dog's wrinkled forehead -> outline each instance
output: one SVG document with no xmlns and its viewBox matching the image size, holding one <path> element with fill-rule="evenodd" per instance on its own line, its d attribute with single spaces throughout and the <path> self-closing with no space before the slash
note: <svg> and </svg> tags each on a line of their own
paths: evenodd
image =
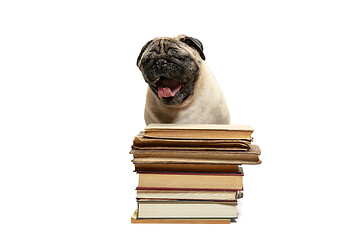
<svg viewBox="0 0 360 240">
<path fill-rule="evenodd" d="M 159 56 L 166 55 L 174 55 L 179 53 L 178 50 L 183 49 L 189 48 L 195 50 L 200 56 L 205 61 L 205 56 L 203 52 L 203 45 L 198 39 L 190 37 L 183 35 L 179 35 L 178 37 L 174 38 L 162 37 L 164 38 L 156 38 L 146 43 L 143 47 L 137 59 L 137 66 L 139 67 L 144 55 L 148 53 L 154 53 Z"/>
<path fill-rule="evenodd" d="M 152 43 L 148 47 L 149 51 L 154 51 L 158 54 L 163 54 L 168 53 L 168 51 L 174 48 L 180 48 L 181 46 L 178 41 L 174 40 L 176 39 L 166 38 L 159 38 L 161 39 L 156 39 L 152 41 Z"/>
</svg>

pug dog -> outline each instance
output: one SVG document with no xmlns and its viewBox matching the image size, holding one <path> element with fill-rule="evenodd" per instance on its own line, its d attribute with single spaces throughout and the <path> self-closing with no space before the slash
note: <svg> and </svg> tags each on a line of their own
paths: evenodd
<svg viewBox="0 0 360 240">
<path fill-rule="evenodd" d="M 155 123 L 199 124 L 230 124 L 230 114 L 222 92 L 214 76 L 205 62 L 205 56 L 203 52 L 203 45 L 198 39 L 179 34 L 176 38 L 162 37 L 156 38 L 146 43 L 143 47 L 137 59 L 137 65 L 141 72 L 145 81 L 148 85 L 144 115 L 146 124 Z"/>
</svg>

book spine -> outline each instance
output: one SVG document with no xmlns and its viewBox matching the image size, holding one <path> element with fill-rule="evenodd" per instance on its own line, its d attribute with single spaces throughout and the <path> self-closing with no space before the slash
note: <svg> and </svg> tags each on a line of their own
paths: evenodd
<svg viewBox="0 0 360 240">
<path fill-rule="evenodd" d="M 189 191 L 243 191 L 243 188 L 239 189 L 226 189 L 204 188 L 165 188 L 147 187 L 137 187 L 136 190 L 172 190 Z"/>
<path fill-rule="evenodd" d="M 215 173 L 197 172 L 164 172 L 140 171 L 133 171 L 139 174 L 157 174 L 174 175 L 202 175 L 219 176 L 243 176 L 243 173 Z"/>
<path fill-rule="evenodd" d="M 137 202 L 222 202 L 237 203 L 237 200 L 233 200 L 215 199 L 188 199 L 190 198 L 185 199 L 167 198 L 136 198 Z"/>
</svg>

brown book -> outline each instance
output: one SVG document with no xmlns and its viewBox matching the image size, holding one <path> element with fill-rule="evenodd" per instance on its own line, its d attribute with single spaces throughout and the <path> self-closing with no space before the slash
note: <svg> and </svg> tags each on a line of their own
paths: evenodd
<svg viewBox="0 0 360 240">
<path fill-rule="evenodd" d="M 257 159 L 258 160 L 248 160 L 244 159 L 240 160 L 229 160 L 219 159 L 221 160 L 213 159 L 197 159 L 177 158 L 135 158 L 131 161 L 135 164 L 201 164 L 222 165 L 239 165 L 243 164 L 250 165 L 261 164 L 261 160 Z"/>
<path fill-rule="evenodd" d="M 164 164 L 158 163 L 138 164 L 134 164 L 136 172 L 146 171 L 151 172 L 149 171 L 162 172 L 211 172 L 234 173 L 238 173 L 239 171 L 239 166 L 237 165 L 231 165 L 209 164 L 178 164 L 174 163 Z"/>
<path fill-rule="evenodd" d="M 134 156 L 133 162 L 136 163 L 203 163 L 228 164 L 258 164 L 262 162 L 259 160 L 259 156 L 261 153 L 260 148 L 256 145 L 251 145 L 249 151 L 222 151 L 218 150 L 210 151 L 204 151 L 182 150 L 184 151 L 176 150 L 147 150 L 133 149 L 129 152 Z"/>
<path fill-rule="evenodd" d="M 236 190 L 241 191 L 243 187 L 242 186 L 243 174 L 239 172 L 239 173 L 185 173 L 147 172 L 139 172 L 139 178 L 138 189 L 145 190 L 154 190 L 163 189 L 176 190 L 195 189 L 204 190 L 209 189 L 225 191 L 226 190 Z"/>
<path fill-rule="evenodd" d="M 157 149 L 168 150 L 222 150 L 247 151 L 250 147 L 252 138 L 246 139 L 231 139 L 227 140 L 215 139 L 178 139 L 160 138 L 156 138 L 144 137 L 144 132 L 141 132 L 140 134 L 134 137 L 132 149 L 148 149 L 159 150 Z"/>
<path fill-rule="evenodd" d="M 189 139 L 250 139 L 254 129 L 247 125 L 237 125 L 215 124 L 150 124 L 145 128 L 144 137 L 161 138 L 166 138 Z"/>
</svg>

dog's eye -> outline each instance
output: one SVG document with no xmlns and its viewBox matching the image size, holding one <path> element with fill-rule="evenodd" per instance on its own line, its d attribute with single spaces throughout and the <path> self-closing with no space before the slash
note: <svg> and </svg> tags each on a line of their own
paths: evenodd
<svg viewBox="0 0 360 240">
<path fill-rule="evenodd" d="M 170 48 L 169 50 L 168 48 L 167 55 L 168 55 L 177 59 L 181 61 L 185 61 L 188 57 L 184 52 L 180 51 L 179 50 L 179 49 L 174 48 Z"/>
<path fill-rule="evenodd" d="M 153 49 L 147 52 L 150 53 L 154 53 L 159 54 L 159 52 L 157 50 Z"/>
</svg>

